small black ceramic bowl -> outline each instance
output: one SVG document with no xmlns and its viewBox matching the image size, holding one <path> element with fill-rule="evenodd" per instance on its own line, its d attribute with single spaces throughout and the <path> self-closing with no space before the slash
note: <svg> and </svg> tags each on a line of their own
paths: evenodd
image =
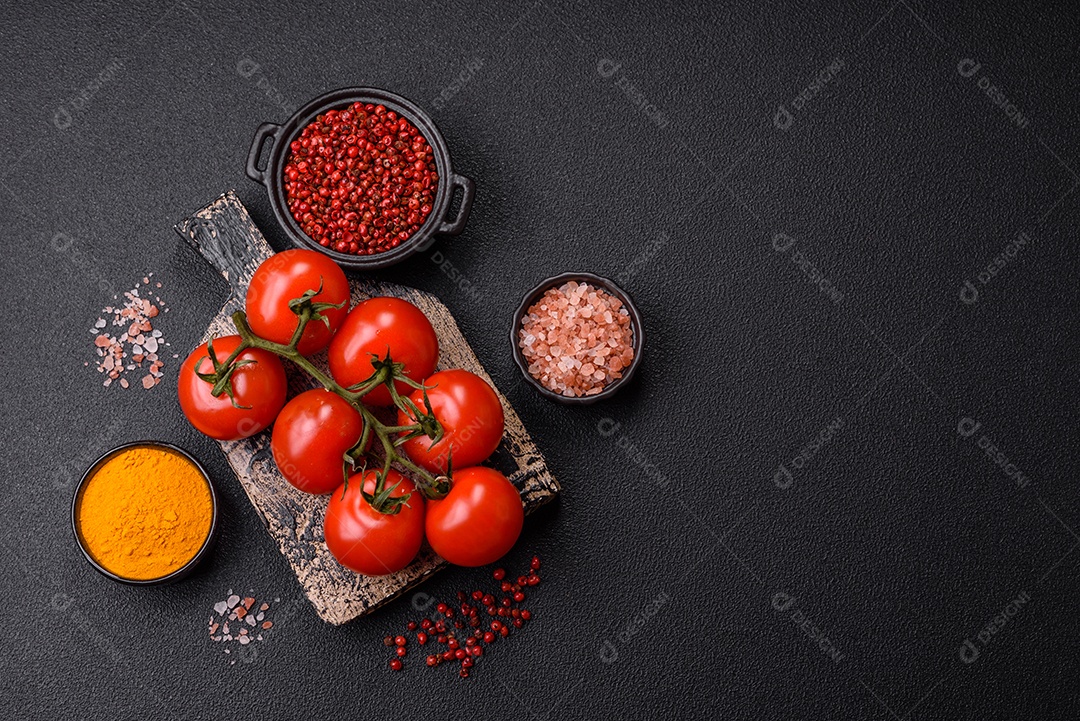
<svg viewBox="0 0 1080 721">
<path fill-rule="evenodd" d="M 588 405 L 609 397 L 628 384 L 640 364 L 645 341 L 644 329 L 641 315 L 630 296 L 611 280 L 594 274 L 569 272 L 543 280 L 527 293 L 514 314 L 510 335 L 514 361 L 528 382 L 543 395 L 552 400 L 571 405 Z M 585 283 L 599 287 L 618 298 L 625 306 L 631 319 L 633 358 L 629 366 L 624 369 L 622 377 L 606 386 L 601 392 L 590 396 L 564 396 L 545 387 L 528 372 L 528 364 L 519 345 L 519 331 L 522 321 L 528 310 L 548 289 L 559 286 L 570 281 Z"/>
<path fill-rule="evenodd" d="M 213 485 L 205 469 L 190 453 L 174 445 L 156 441 L 138 441 L 119 446 L 109 451 L 96 460 L 83 475 L 76 489 L 72 503 L 71 516 L 73 532 L 78 546 L 87 560 L 98 572 L 115 581 L 134 586 L 156 586 L 169 584 L 188 576 L 199 562 L 208 555 L 216 536 L 218 524 L 218 503 Z M 128 449 L 137 447 L 149 447 L 174 452 L 184 457 L 198 469 L 208 488 L 211 501 L 211 525 L 206 538 L 198 551 L 185 565 L 169 574 L 158 578 L 141 580 L 125 578 L 105 568 L 90 553 L 81 535 L 78 515 L 79 503 L 86 485 L 95 472 L 107 461 L 115 455 Z"/>
<path fill-rule="evenodd" d="M 326 254 L 344 268 L 362 270 L 383 268 L 399 262 L 428 246 L 436 234 L 455 236 L 463 231 L 470 212 L 474 196 L 474 185 L 471 179 L 453 172 L 448 148 L 440 131 L 427 113 L 405 98 L 384 90 L 373 88 L 346 88 L 330 92 L 316 98 L 299 109 L 284 124 L 262 123 L 255 133 L 246 164 L 246 175 L 267 188 L 272 209 L 279 223 L 296 246 L 312 249 Z M 439 181 L 432 209 L 421 228 L 407 240 L 391 250 L 371 255 L 358 255 L 339 252 L 323 246 L 306 234 L 290 213 L 284 189 L 283 170 L 290 152 L 290 144 L 318 115 L 333 109 L 344 109 L 355 102 L 380 104 L 400 115 L 416 126 L 433 150 Z M 447 218 L 453 197 L 459 188 L 461 192 L 460 204 L 455 216 Z M 268 142 L 272 142 L 265 169 L 259 169 L 258 164 L 263 147 Z"/>
</svg>

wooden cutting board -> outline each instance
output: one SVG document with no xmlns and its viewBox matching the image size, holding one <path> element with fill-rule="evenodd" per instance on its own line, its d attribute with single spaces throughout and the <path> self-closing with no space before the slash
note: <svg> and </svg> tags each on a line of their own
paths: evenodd
<svg viewBox="0 0 1080 721">
<path fill-rule="evenodd" d="M 425 544 L 417 559 L 407 568 L 393 575 L 375 577 L 356 574 L 337 563 L 325 545 L 322 526 L 328 497 L 301 493 L 286 482 L 274 464 L 270 448 L 270 430 L 245 440 L 220 443 L 229 465 L 295 574 L 319 616 L 331 624 L 341 624 L 365 614 L 416 586 L 446 564 Z M 243 309 L 246 288 L 257 266 L 274 253 L 234 192 L 230 191 L 176 226 L 176 231 L 225 277 L 230 287 L 230 297 L 209 325 L 203 338 L 236 333 L 230 317 L 235 310 Z M 554 498 L 561 488 L 507 398 L 496 389 L 504 410 L 506 427 L 501 446 L 487 463 L 505 473 L 521 494 L 527 514 Z M 449 310 L 433 295 L 401 285 L 370 281 L 361 276 L 350 277 L 353 304 L 373 296 L 392 296 L 404 299 L 419 307 L 431 321 L 441 343 L 438 369 L 465 368 L 493 384 L 462 334 Z M 317 385 L 304 374 L 289 367 L 290 396 Z M 325 352 L 314 359 L 325 370 Z"/>
</svg>

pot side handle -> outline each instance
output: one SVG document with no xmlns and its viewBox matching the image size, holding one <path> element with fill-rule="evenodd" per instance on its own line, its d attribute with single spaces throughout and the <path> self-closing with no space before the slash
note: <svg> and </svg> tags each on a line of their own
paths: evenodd
<svg viewBox="0 0 1080 721">
<path fill-rule="evenodd" d="M 259 169 L 257 164 L 264 144 L 268 138 L 272 138 L 275 143 L 282 126 L 277 124 L 267 122 L 260 125 L 256 131 L 249 152 L 246 165 L 246 174 L 251 180 L 266 185 L 266 169 Z"/>
<path fill-rule="evenodd" d="M 462 232 L 467 222 L 473 202 L 475 193 L 475 186 L 473 181 L 467 177 L 452 172 L 450 180 L 452 194 L 455 188 L 460 188 L 462 192 L 461 202 L 456 217 L 450 220 L 444 219 L 435 232 L 439 234 L 455 236 Z"/>
</svg>

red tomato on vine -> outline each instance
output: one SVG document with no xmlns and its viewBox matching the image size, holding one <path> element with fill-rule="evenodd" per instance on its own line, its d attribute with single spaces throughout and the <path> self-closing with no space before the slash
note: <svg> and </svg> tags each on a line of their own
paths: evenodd
<svg viewBox="0 0 1080 721">
<path fill-rule="evenodd" d="M 236 358 L 238 364 L 230 377 L 230 390 L 216 397 L 212 393 L 213 385 L 197 375 L 214 373 L 215 367 L 211 361 L 208 344 L 202 344 L 187 357 L 181 367 L 178 380 L 178 395 L 182 411 L 192 426 L 209 437 L 224 441 L 236 440 L 254 435 L 271 425 L 285 402 L 287 385 L 285 373 L 280 360 L 273 354 L 264 350 L 249 348 Z M 220 337 L 213 341 L 214 357 L 222 364 L 240 344 L 240 335 Z"/>
<path fill-rule="evenodd" d="M 457 565 L 474 567 L 493 563 L 509 551 L 520 536 L 524 519 L 523 506 L 519 492 L 502 473 L 490 468 L 478 466 L 454 471 L 453 486 L 446 498 L 436 501 L 428 501 L 425 529 L 428 541 L 433 550 L 449 562 Z"/>
<path fill-rule="evenodd" d="M 457 369 L 438 372 L 424 380 L 432 412 L 443 428 L 444 436 L 434 446 L 426 435 L 414 437 L 404 443 L 403 448 L 409 458 L 431 472 L 446 473 L 449 458 L 454 468 L 476 465 L 487 459 L 499 445 L 504 431 L 504 412 L 498 397 L 492 387 L 480 377 L 468 371 Z M 417 390 L 409 397 L 419 410 L 425 411 L 423 391 Z M 398 425 L 407 425 L 416 421 L 399 409 Z"/>
<path fill-rule="evenodd" d="M 439 354 L 438 340 L 429 320 L 417 307 L 406 301 L 391 297 L 375 297 L 357 304 L 349 314 L 330 344 L 329 359 L 331 374 L 338 383 L 347 387 L 360 383 L 370 377 L 374 371 L 373 356 L 382 359 L 389 353 L 393 362 L 403 364 L 402 374 L 417 382 L 434 372 Z M 392 401 L 388 388 L 381 386 L 364 395 L 364 403 L 379 406 L 391 405 Z M 399 394 L 406 395 L 412 390 L 407 384 L 399 381 L 394 384 Z"/>
<path fill-rule="evenodd" d="M 385 482 L 387 488 L 398 485 L 389 495 L 396 498 L 411 494 L 406 505 L 402 505 L 396 514 L 387 514 L 376 511 L 363 496 L 361 488 L 369 494 L 375 493 L 376 473 L 371 471 L 351 476 L 346 488 L 343 484 L 331 495 L 324 522 L 324 533 L 327 546 L 336 559 L 347 568 L 366 575 L 383 575 L 396 572 L 408 566 L 419 552 L 424 534 L 425 502 L 421 494 L 415 492 L 412 482 L 392 469 Z"/>
<path fill-rule="evenodd" d="M 364 423 L 360 413 L 348 402 L 336 394 L 324 389 L 312 389 L 298 395 L 287 403 L 278 416 L 272 433 L 271 448 L 275 462 L 287 481 L 300 490 L 315 494 L 329 493 L 341 485 L 344 478 L 344 454 L 358 443 L 361 437 Z"/>
<path fill-rule="evenodd" d="M 308 295 L 311 303 L 318 305 L 317 312 L 322 318 L 315 318 L 308 323 L 296 349 L 302 355 L 310 355 L 325 348 L 347 315 L 350 292 L 348 281 L 342 269 L 328 257 L 319 252 L 303 249 L 292 249 L 275 254 L 261 264 L 252 277 L 246 294 L 246 311 L 248 322 L 254 333 L 263 338 L 281 344 L 288 344 L 298 326 L 299 318 L 290 306 L 290 302 Z"/>
</svg>

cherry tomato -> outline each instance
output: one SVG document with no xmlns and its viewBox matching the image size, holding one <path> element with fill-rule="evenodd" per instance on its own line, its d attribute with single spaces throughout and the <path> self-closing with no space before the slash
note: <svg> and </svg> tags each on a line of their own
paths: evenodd
<svg viewBox="0 0 1080 721">
<path fill-rule="evenodd" d="M 504 429 L 504 416 L 502 406 L 495 392 L 488 383 L 478 376 L 465 370 L 457 369 L 439 372 L 424 380 L 424 386 L 435 386 L 426 391 L 433 413 L 444 429 L 443 439 L 432 446 L 428 436 L 419 436 L 404 443 L 403 448 L 412 460 L 431 472 L 445 472 L 451 451 L 453 468 L 462 468 L 478 464 L 487 459 L 499 445 Z M 410 397 L 420 410 L 424 410 L 423 393 L 417 389 Z M 412 424 L 414 420 L 399 410 L 398 421 L 400 425 Z"/>
<path fill-rule="evenodd" d="M 303 355 L 313 354 L 326 347 L 348 313 L 349 285 L 342 269 L 325 255 L 315 251 L 303 249 L 291 249 L 274 255 L 262 263 L 255 272 L 249 285 L 246 298 L 246 313 L 250 327 L 260 337 L 282 344 L 288 344 L 300 320 L 289 306 L 288 302 L 322 286 L 322 291 L 313 297 L 312 303 L 345 303 L 339 308 L 325 308 L 318 312 L 329 320 L 329 326 L 317 318 L 308 323 L 298 345 L 298 351 Z"/>
<path fill-rule="evenodd" d="M 374 371 L 371 361 L 373 354 L 382 359 L 389 352 L 393 361 L 405 364 L 403 371 L 408 378 L 419 381 L 434 372 L 439 353 L 438 340 L 429 320 L 417 307 L 406 301 L 390 297 L 376 297 L 359 303 L 350 313 L 330 344 L 329 359 L 331 374 L 338 383 L 346 387 L 354 385 L 370 377 Z M 388 388 L 381 386 L 364 395 L 364 403 L 377 406 L 390 405 L 392 401 Z M 399 381 L 395 387 L 403 396 L 413 389 Z"/>
<path fill-rule="evenodd" d="M 414 490 L 412 482 L 392 469 L 386 480 L 387 488 L 401 482 L 390 495 L 397 497 L 412 493 L 406 505 L 402 505 L 398 513 L 390 515 L 377 512 L 361 495 L 361 484 L 368 493 L 375 493 L 376 473 L 372 471 L 351 476 L 347 488 L 343 485 L 331 495 L 324 521 L 324 533 L 327 546 L 336 559 L 344 566 L 365 575 L 384 575 L 404 569 L 417 555 L 423 539 L 425 509 L 423 496 Z"/>
<path fill-rule="evenodd" d="M 312 389 L 298 395 L 287 403 L 278 416 L 271 439 L 271 448 L 275 462 L 287 481 L 300 490 L 315 494 L 326 494 L 343 484 L 343 455 L 359 441 L 363 428 L 362 416 L 356 409 L 338 395 L 324 389 Z"/>
<path fill-rule="evenodd" d="M 192 425 L 207 436 L 224 441 L 235 440 L 251 436 L 270 426 L 286 401 L 287 381 L 283 367 L 277 356 L 261 349 L 249 349 L 240 354 L 237 360 L 249 360 L 255 362 L 236 368 L 231 379 L 236 406 L 225 392 L 219 398 L 212 395 L 212 385 L 197 376 L 195 372 L 210 373 L 214 371 L 207 344 L 202 344 L 191 353 L 181 366 L 178 382 L 179 401 L 184 414 Z M 216 338 L 213 343 L 216 359 L 222 363 L 241 343 L 239 335 Z"/>
<path fill-rule="evenodd" d="M 502 473 L 487 467 L 477 466 L 454 471 L 453 486 L 448 495 L 441 500 L 428 502 L 425 526 L 428 541 L 434 551 L 451 564 L 474 567 L 493 563 L 507 553 L 518 539 L 523 526 L 524 514 L 521 498 L 517 490 Z"/>
</svg>

